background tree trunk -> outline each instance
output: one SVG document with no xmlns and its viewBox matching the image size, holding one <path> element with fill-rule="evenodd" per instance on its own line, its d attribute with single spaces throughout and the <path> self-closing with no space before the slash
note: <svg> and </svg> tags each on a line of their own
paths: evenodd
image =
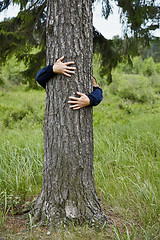
<svg viewBox="0 0 160 240">
<path fill-rule="evenodd" d="M 46 94 L 46 104 L 44 130 L 44 158 L 43 181 L 42 191 L 35 205 L 35 215 L 37 220 L 43 221 L 47 218 L 48 222 L 54 224 L 58 224 L 73 220 L 80 222 L 87 221 L 91 222 L 98 221 L 103 221 L 104 217 L 96 194 L 93 169 L 93 141 L 92 108 L 88 107 L 83 109 L 74 111 L 69 108 L 68 101 L 68 97 L 79 91 L 87 94 L 92 91 L 92 4 L 92 0 L 48 0 L 47 30 L 47 64 L 53 64 L 57 59 L 64 55 L 66 61 L 75 61 L 76 68 L 76 74 L 69 78 L 62 75 L 57 75 L 47 83 Z"/>
</svg>

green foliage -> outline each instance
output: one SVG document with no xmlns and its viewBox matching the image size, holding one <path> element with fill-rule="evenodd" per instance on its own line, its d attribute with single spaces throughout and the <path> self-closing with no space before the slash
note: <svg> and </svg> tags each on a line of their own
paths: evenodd
<svg viewBox="0 0 160 240">
<path fill-rule="evenodd" d="M 20 4 L 21 10 L 16 17 L 10 19 L 6 19 L 2 22 L 0 22 L 0 36 L 1 42 L 0 46 L 1 50 L 0 60 L 0 64 L 4 64 L 7 59 L 14 55 L 19 61 L 23 60 L 27 67 L 27 71 L 25 71 L 25 76 L 28 76 L 28 78 L 33 80 L 33 74 L 34 76 L 44 61 L 45 57 L 45 26 L 44 22 L 46 19 L 46 11 L 45 9 L 46 5 L 46 1 L 25 1 L 21 0 L 15 3 Z M 31 54 L 32 49 L 37 48 L 38 46 L 39 51 Z M 3 10 L 3 5 L 4 1 L 0 5 L 0 11 Z M 9 1 L 6 7 L 12 2 L 13 1 Z M 28 81 L 31 83 L 33 82 Z"/>
<path fill-rule="evenodd" d="M 142 72 L 142 68 L 143 64 L 141 56 L 136 56 L 138 57 L 134 57 L 132 62 L 133 64 L 132 71 L 129 73 L 137 74 L 141 74 Z"/>
<path fill-rule="evenodd" d="M 28 85 L 28 88 L 37 88 L 38 86 L 35 80 L 36 75 L 34 67 L 35 67 L 35 63 L 37 63 L 36 70 L 38 71 L 41 67 L 42 66 L 38 66 L 37 57 L 41 57 L 41 53 L 39 49 L 38 48 L 36 49 L 32 49 L 32 51 L 27 55 L 30 55 L 31 59 L 30 58 L 31 62 L 29 63 L 33 63 L 32 67 L 27 66 L 27 59 L 26 59 L 23 57 L 19 62 L 14 54 L 11 58 L 7 59 L 4 65 L 0 66 L 0 85 L 4 86 L 4 87 L 12 85 L 19 85 L 24 84 Z"/>
<path fill-rule="evenodd" d="M 44 102 L 40 102 L 39 99 L 39 95 L 43 95 L 44 97 L 44 92 L 40 91 L 37 91 L 36 95 L 34 94 L 33 96 L 32 91 L 32 90 L 26 92 L 24 87 L 22 91 L 20 91 L 16 86 L 16 89 L 12 95 L 12 93 L 11 89 L 7 91 L 8 92 L 4 94 L 5 90 L 3 90 L 0 96 L 1 100 L 4 103 L 0 104 L 0 112 L 1 124 L 10 129 L 16 129 L 14 128 L 22 129 L 24 128 L 26 124 L 32 128 L 33 128 L 42 124 L 43 123 L 44 107 Z M 34 106 L 33 104 L 34 101 Z"/>
<path fill-rule="evenodd" d="M 154 74 L 156 70 L 156 67 L 152 57 L 149 58 L 144 60 L 143 69 L 143 74 L 150 77 L 150 76 Z"/>
<path fill-rule="evenodd" d="M 7 85 L 14 84 L 21 84 L 26 82 L 25 78 L 23 77 L 21 72 L 25 70 L 26 68 L 23 62 L 17 62 L 16 58 L 14 55 L 13 57 L 7 60 L 5 65 L 1 66 L 0 76 L 1 84 L 1 85 L 3 84 Z"/>
<path fill-rule="evenodd" d="M 134 56 L 136 57 L 132 58 L 130 63 L 129 64 L 126 60 L 122 60 L 124 61 L 119 63 L 118 64 L 116 68 L 116 70 L 117 70 L 122 73 L 131 74 L 141 74 L 142 72 L 143 63 L 142 58 L 141 56 Z"/>
<path fill-rule="evenodd" d="M 156 66 L 156 72 L 159 73 L 160 73 L 160 63 L 157 63 Z"/>
<path fill-rule="evenodd" d="M 132 60 L 132 65 L 129 65 L 125 62 L 118 64 L 117 68 L 113 71 L 112 72 L 113 80 L 109 88 L 110 88 L 111 92 L 116 95 L 123 99 L 128 100 L 134 102 L 149 103 L 149 102 L 153 104 L 158 98 L 159 100 L 159 90 L 160 86 L 159 73 L 158 74 L 159 68 L 159 64 L 158 64 L 154 62 L 152 57 L 149 58 L 143 61 L 141 57 L 140 56 L 138 57 L 134 57 Z M 118 105 L 123 108 L 127 108 L 123 104 Z M 128 112 L 129 111 L 133 112 L 132 111 L 129 106 Z"/>
<path fill-rule="evenodd" d="M 156 6 L 156 2 L 153 0 L 147 1 L 149 0 L 139 1 L 131 0 L 127 1 L 121 0 L 114 0 L 116 1 L 118 6 L 122 8 L 123 15 L 122 13 L 121 16 L 125 22 L 126 18 L 127 20 L 127 24 L 131 29 L 134 33 L 134 36 L 137 37 L 144 36 L 145 40 L 147 41 L 149 37 L 150 33 L 149 31 L 157 29 L 158 25 L 158 20 L 154 21 L 156 17 L 159 19 L 159 9 L 157 4 Z M 146 23 L 147 20 L 147 25 Z M 149 20 L 150 18 L 150 22 Z"/>
<path fill-rule="evenodd" d="M 4 115 L 3 122 L 4 126 L 9 128 L 13 128 L 16 122 L 18 122 L 25 118 L 26 116 L 30 114 L 29 109 L 25 108 L 14 108 L 14 109 L 7 107 Z M 0 106 L 1 108 L 5 109 L 5 107 L 4 106 Z M 32 111 L 31 113 L 33 114 Z"/>
<path fill-rule="evenodd" d="M 153 90 L 151 86 L 150 79 L 147 78 L 142 76 L 132 75 L 121 74 L 121 76 L 118 71 L 117 73 L 116 70 L 113 74 L 113 81 L 110 87 L 112 92 L 115 94 L 119 95 L 122 98 L 131 100 L 134 102 L 139 102 L 144 103 L 149 101 L 153 101 L 155 98 L 156 97 Z"/>
<path fill-rule="evenodd" d="M 108 84 L 107 77 L 106 75 L 102 77 L 102 76 L 99 75 L 99 73 L 101 66 L 101 58 L 100 54 L 96 54 L 96 52 L 93 56 L 93 75 L 96 79 L 98 82 L 99 85 L 100 83 L 100 86 L 104 86 L 104 85 Z"/>
<path fill-rule="evenodd" d="M 120 62 L 122 57 L 122 52 L 120 51 L 124 48 L 122 47 L 123 41 L 120 39 L 119 38 L 113 41 L 111 40 L 106 40 L 101 34 L 97 33 L 97 34 L 94 38 L 94 53 L 97 53 L 99 60 L 100 64 L 99 71 L 101 77 L 105 75 L 106 73 L 108 83 L 111 83 L 112 81 L 112 77 L 111 72 L 112 68 L 116 67 L 116 66 L 119 60 Z M 117 46 L 116 44 L 117 42 Z"/>
<path fill-rule="evenodd" d="M 159 38 L 155 39 L 156 40 L 150 42 L 150 44 L 148 48 L 144 48 L 144 46 L 141 46 L 140 48 L 140 52 L 143 59 L 146 59 L 150 57 L 153 57 L 155 63 L 156 62 L 160 62 L 160 38 Z"/>
<path fill-rule="evenodd" d="M 131 59 L 131 64 L 129 64 L 125 61 L 122 61 L 124 62 L 118 64 L 117 69 L 118 70 L 127 74 L 138 74 L 142 75 L 142 74 L 148 77 L 155 75 L 155 74 L 160 72 L 160 67 L 159 63 L 155 63 L 152 57 L 145 59 L 143 61 L 141 56 L 137 56 Z"/>
</svg>

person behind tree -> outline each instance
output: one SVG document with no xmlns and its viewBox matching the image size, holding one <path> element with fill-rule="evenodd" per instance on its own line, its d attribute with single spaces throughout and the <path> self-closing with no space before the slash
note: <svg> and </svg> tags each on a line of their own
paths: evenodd
<svg viewBox="0 0 160 240">
<path fill-rule="evenodd" d="M 72 61 L 63 63 L 62 61 L 64 58 L 64 56 L 59 59 L 58 59 L 54 65 L 49 65 L 46 67 L 45 67 L 38 71 L 36 78 L 36 80 L 45 90 L 47 81 L 52 78 L 55 74 L 63 74 L 68 77 L 71 77 L 71 74 L 75 74 L 76 67 L 70 66 L 75 63 Z M 68 103 L 71 104 L 69 107 L 74 110 L 77 110 L 87 106 L 95 106 L 99 104 L 102 100 L 103 99 L 102 90 L 96 82 L 96 80 L 93 76 L 92 78 L 93 82 L 93 92 L 92 92 L 87 96 L 86 94 L 78 92 L 76 93 L 79 97 L 70 96 L 69 99 Z"/>
</svg>

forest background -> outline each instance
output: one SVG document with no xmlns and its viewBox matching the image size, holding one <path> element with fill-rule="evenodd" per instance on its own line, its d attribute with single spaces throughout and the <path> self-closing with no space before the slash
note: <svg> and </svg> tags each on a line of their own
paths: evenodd
<svg viewBox="0 0 160 240">
<path fill-rule="evenodd" d="M 29 78 L 22 74 L 27 68 L 24 61 L 17 61 L 14 53 L 1 68 L 0 75 L 0 129 L 1 133 L 0 142 L 0 232 L 7 239 L 54 239 L 98 239 L 147 239 L 160 239 L 160 133 L 160 123 L 159 119 L 160 109 L 160 42 L 151 41 L 150 48 L 144 48 L 140 43 L 139 48 L 139 55 L 131 58 L 129 62 L 124 59 L 111 71 L 112 81 L 108 80 L 108 74 L 103 72 L 101 55 L 95 52 L 93 56 L 93 73 L 103 90 L 104 99 L 100 105 L 94 108 L 94 163 L 96 186 L 103 210 L 112 220 L 112 225 L 97 231 L 86 226 L 72 228 L 67 230 L 61 229 L 47 235 L 47 231 L 34 229 L 34 223 L 29 214 L 27 221 L 29 225 L 28 231 L 24 222 L 22 227 L 18 226 L 21 214 L 25 213 L 41 190 L 42 184 L 43 152 L 43 123 L 45 103 L 45 91 L 35 83 L 34 77 Z M 30 54 L 40 51 L 34 48 L 30 50 Z M 118 37 L 113 38 L 117 41 Z"/>
</svg>

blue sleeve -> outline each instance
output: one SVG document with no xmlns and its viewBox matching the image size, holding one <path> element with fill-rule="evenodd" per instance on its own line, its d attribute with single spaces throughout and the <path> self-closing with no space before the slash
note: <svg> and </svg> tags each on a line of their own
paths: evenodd
<svg viewBox="0 0 160 240">
<path fill-rule="evenodd" d="M 49 66 L 45 67 L 38 71 L 36 78 L 36 81 L 45 89 L 47 81 L 52 78 L 55 74 L 53 71 L 52 67 L 54 66 L 52 65 L 47 65 Z"/>
<path fill-rule="evenodd" d="M 102 101 L 103 97 L 103 93 L 101 88 L 97 87 L 93 87 L 93 92 L 91 92 L 88 96 L 90 100 L 90 106 L 96 106 L 97 105 Z"/>
</svg>

